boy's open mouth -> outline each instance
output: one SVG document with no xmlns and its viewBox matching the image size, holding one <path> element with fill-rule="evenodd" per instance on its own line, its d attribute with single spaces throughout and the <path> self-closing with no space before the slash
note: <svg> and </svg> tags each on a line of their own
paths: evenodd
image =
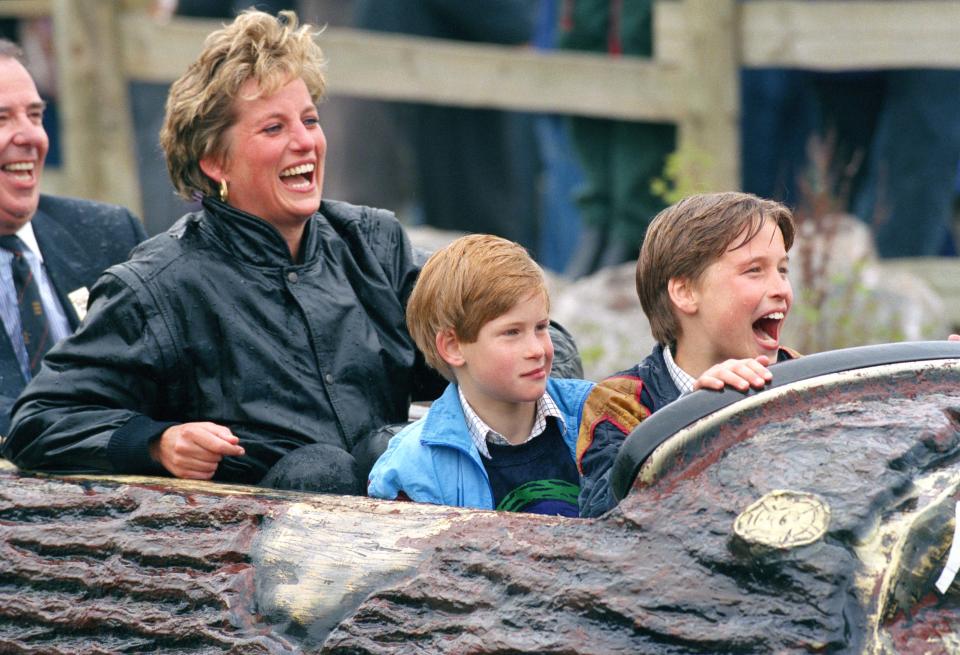
<svg viewBox="0 0 960 655">
<path fill-rule="evenodd" d="M 776 343 L 779 343 L 779 336 L 783 320 L 786 315 L 782 312 L 772 312 L 754 321 L 752 327 L 755 335 L 763 341 L 771 340 Z"/>
</svg>

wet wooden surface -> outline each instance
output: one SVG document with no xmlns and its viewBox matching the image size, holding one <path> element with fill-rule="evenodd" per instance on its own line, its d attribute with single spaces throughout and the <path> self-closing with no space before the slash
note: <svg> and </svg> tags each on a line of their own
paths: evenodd
<svg viewBox="0 0 960 655">
<path fill-rule="evenodd" d="M 942 595 L 933 588 L 954 533 L 953 509 L 960 496 L 960 389 L 955 369 L 851 380 L 833 388 L 784 393 L 712 428 L 696 452 L 668 465 L 653 484 L 640 484 L 610 516 L 590 521 L 495 513 L 144 478 L 43 478 L 0 472 L 0 652 L 349 653 L 953 653 L 960 649 L 960 595 L 957 584 Z M 777 490 L 790 492 L 765 505 L 779 510 L 790 496 L 821 504 L 829 517 L 820 532 L 781 547 L 733 531 L 738 517 Z M 787 521 L 802 521 L 805 513 L 786 511 Z"/>
<path fill-rule="evenodd" d="M 462 510 L 410 504 L 380 503 L 364 499 L 265 491 L 253 488 L 148 478 L 53 478 L 19 475 L 7 464 L 0 473 L 0 652 L 176 652 L 287 653 L 313 650 L 331 627 L 385 581 L 410 569 L 422 555 L 421 542 L 467 518 Z"/>
</svg>

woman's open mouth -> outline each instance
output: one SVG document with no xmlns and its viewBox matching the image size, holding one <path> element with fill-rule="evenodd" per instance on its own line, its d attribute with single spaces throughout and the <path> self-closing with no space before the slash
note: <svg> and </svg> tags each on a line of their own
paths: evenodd
<svg viewBox="0 0 960 655">
<path fill-rule="evenodd" d="M 309 189 L 313 183 L 313 176 L 315 169 L 315 164 L 311 163 L 307 163 L 294 166 L 281 171 L 280 176 L 281 181 L 287 186 L 297 190 Z"/>
</svg>

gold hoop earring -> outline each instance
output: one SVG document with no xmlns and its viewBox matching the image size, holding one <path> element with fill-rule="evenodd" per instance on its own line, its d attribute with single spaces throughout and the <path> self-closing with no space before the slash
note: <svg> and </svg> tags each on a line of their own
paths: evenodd
<svg viewBox="0 0 960 655">
<path fill-rule="evenodd" d="M 221 179 L 219 183 L 219 195 L 220 201 L 226 203 L 228 199 L 229 195 L 228 185 L 225 179 Z"/>
</svg>

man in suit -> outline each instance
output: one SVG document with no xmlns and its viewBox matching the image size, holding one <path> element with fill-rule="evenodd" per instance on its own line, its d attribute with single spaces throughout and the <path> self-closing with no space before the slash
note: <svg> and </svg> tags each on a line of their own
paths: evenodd
<svg viewBox="0 0 960 655">
<path fill-rule="evenodd" d="M 41 123 L 44 105 L 32 78 L 20 61 L 21 52 L 15 44 L 0 38 L 0 316 L 4 329 L 0 331 L 0 436 L 9 429 L 9 413 L 17 396 L 39 367 L 43 354 L 56 342 L 74 332 L 85 312 L 87 290 L 107 267 L 125 260 L 133 247 L 147 237 L 141 224 L 127 209 L 88 201 L 40 195 L 39 185 L 49 141 Z"/>
</svg>

